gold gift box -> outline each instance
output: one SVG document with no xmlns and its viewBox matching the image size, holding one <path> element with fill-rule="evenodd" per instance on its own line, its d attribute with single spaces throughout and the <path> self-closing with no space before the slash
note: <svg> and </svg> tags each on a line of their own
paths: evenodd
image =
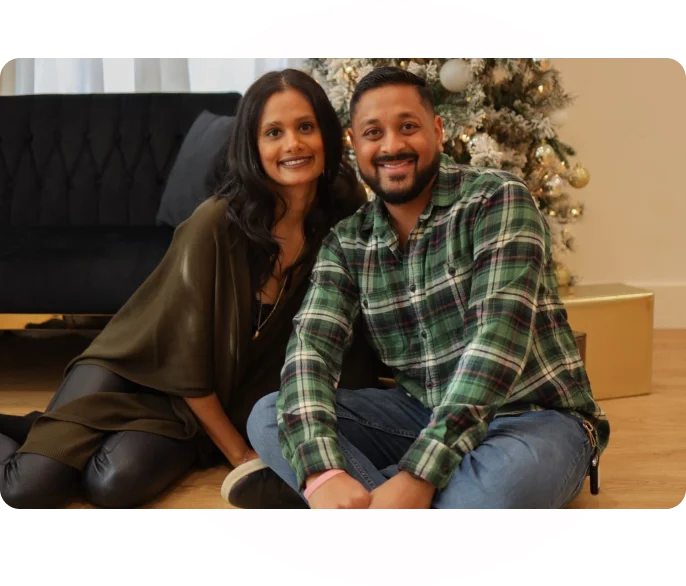
<svg viewBox="0 0 686 586">
<path fill-rule="evenodd" d="M 583 285 L 560 289 L 560 296 L 566 308 L 571 328 L 586 333 L 586 352 L 585 363 L 595 399 L 604 399 L 647 394 L 651 393 L 654 295 L 651 291 L 621 284 Z"/>
</svg>

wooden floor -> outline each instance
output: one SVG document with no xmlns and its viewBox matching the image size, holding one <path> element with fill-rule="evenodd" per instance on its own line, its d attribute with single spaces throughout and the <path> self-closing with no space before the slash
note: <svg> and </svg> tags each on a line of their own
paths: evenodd
<svg viewBox="0 0 686 586">
<path fill-rule="evenodd" d="M 656 330 L 654 341 L 653 394 L 645 396 L 601 401 L 611 423 L 611 440 L 601 462 L 601 493 L 593 497 L 586 486 L 571 508 L 671 508 L 681 502 L 686 492 L 686 330 Z M 87 346 L 89 340 L 75 336 L 47 340 L 31 340 L 0 332 L 0 413 L 22 414 L 32 410 L 43 410 L 61 378 L 61 370 L 69 360 Z M 228 471 L 227 466 L 191 473 L 177 486 L 147 506 L 154 508 L 229 508 L 220 497 L 220 487 Z M 72 508 L 89 508 L 86 502 L 74 502 Z"/>
</svg>

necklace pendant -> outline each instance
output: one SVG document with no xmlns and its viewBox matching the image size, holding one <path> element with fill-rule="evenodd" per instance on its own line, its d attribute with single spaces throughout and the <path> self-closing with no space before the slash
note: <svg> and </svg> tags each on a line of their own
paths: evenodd
<svg viewBox="0 0 686 586">
<path fill-rule="evenodd" d="M 258 338 L 259 336 L 259 330 L 257 330 L 252 337 L 252 340 L 254 340 Z"/>
</svg>

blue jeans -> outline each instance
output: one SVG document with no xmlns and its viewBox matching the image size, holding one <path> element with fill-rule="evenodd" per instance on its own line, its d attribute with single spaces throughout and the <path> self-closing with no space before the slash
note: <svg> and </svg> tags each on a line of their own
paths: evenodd
<svg viewBox="0 0 686 586">
<path fill-rule="evenodd" d="M 445 489 L 437 491 L 432 504 L 432 508 L 560 508 L 569 503 L 580 492 L 587 474 L 592 454 L 590 441 L 580 421 L 572 416 L 552 410 L 525 413 L 521 415 L 497 417 L 489 426 L 485 439 L 477 448 L 466 455 Z M 339 445 L 347 461 L 347 472 L 371 491 L 398 472 L 397 464 L 419 434 L 429 423 L 431 411 L 400 389 L 384 389 L 338 390 L 336 394 Z M 279 444 L 275 405 L 277 393 L 273 393 L 261 399 L 252 410 L 247 426 L 250 442 L 263 461 L 294 489 L 298 490 L 296 476 L 289 463 L 283 458 Z"/>
</svg>

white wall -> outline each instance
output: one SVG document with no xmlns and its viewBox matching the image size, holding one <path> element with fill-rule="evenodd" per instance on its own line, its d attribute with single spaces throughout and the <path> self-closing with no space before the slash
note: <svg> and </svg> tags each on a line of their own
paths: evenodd
<svg viewBox="0 0 686 586">
<path fill-rule="evenodd" d="M 686 140 L 686 73 L 678 62 L 665 59 L 558 59 L 553 62 L 563 76 L 564 88 L 579 97 L 570 109 L 568 121 L 560 133 L 561 138 L 575 148 L 578 156 L 574 160 L 583 163 L 591 172 L 591 183 L 573 194 L 585 203 L 585 216 L 574 225 L 577 253 L 570 256 L 569 264 L 587 284 L 619 282 L 655 290 L 655 328 L 686 328 Z"/>
</svg>

